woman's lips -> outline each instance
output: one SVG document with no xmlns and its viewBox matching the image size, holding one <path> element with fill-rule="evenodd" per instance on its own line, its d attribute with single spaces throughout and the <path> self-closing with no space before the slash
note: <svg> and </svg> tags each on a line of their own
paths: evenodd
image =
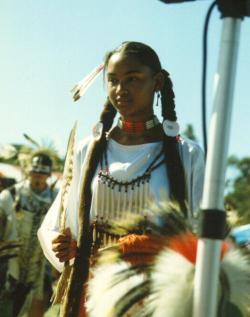
<svg viewBox="0 0 250 317">
<path fill-rule="evenodd" d="M 130 104 L 131 104 L 131 100 L 129 99 L 117 99 L 116 103 L 117 101 L 117 105 L 121 106 L 125 105 L 123 106 Z"/>
</svg>

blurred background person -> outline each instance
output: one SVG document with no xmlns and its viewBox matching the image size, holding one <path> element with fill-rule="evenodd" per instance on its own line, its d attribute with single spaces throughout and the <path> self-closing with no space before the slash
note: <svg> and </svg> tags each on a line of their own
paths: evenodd
<svg viewBox="0 0 250 317">
<path fill-rule="evenodd" d="M 9 260 L 7 279 L 5 285 L 5 290 L 9 294 L 8 298 L 12 300 L 12 316 L 28 316 L 36 317 L 43 316 L 46 304 L 46 293 L 50 293 L 51 284 L 50 281 L 50 268 L 45 259 L 42 251 L 38 242 L 36 233 L 48 209 L 52 203 L 56 195 L 57 191 L 52 187 L 48 185 L 47 180 L 51 176 L 52 168 L 52 161 L 49 155 L 44 153 L 37 153 L 32 156 L 27 179 L 7 189 L 3 190 L 0 194 L 0 216 L 2 227 L 1 239 L 4 241 L 17 240 L 21 243 L 21 248 L 17 257 Z M 2 299 L 1 310 L 6 306 Z"/>
</svg>

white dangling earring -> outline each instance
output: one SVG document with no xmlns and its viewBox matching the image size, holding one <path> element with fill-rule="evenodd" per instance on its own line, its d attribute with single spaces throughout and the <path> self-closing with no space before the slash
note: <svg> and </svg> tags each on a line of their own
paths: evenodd
<svg viewBox="0 0 250 317">
<path fill-rule="evenodd" d="M 162 124 L 164 132 L 167 136 L 171 137 L 175 137 L 179 135 L 179 133 L 180 127 L 178 122 L 174 121 L 167 120 L 165 119 Z"/>
<path fill-rule="evenodd" d="M 101 136 L 102 138 L 103 128 L 103 123 L 101 122 L 97 122 L 97 124 L 93 127 L 92 132 L 93 136 L 96 141 L 100 140 Z"/>
</svg>

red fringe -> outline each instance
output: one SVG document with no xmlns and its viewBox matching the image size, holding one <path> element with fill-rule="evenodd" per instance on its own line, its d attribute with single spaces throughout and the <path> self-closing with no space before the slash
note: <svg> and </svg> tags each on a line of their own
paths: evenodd
<svg viewBox="0 0 250 317">
<path fill-rule="evenodd" d="M 192 263 L 195 264 L 196 262 L 196 257 L 198 241 L 198 237 L 191 232 L 187 232 L 177 236 L 170 237 L 166 237 L 150 235 L 141 235 L 131 234 L 119 239 L 120 246 L 120 250 L 124 257 L 124 259 L 131 263 L 133 265 L 147 263 L 153 261 L 155 256 L 166 247 L 180 254 Z M 221 260 L 225 254 L 229 248 L 229 243 L 223 241 L 221 249 Z"/>
<path fill-rule="evenodd" d="M 189 232 L 179 236 L 174 236 L 169 239 L 168 243 L 168 247 L 174 251 L 182 255 L 192 263 L 195 264 L 196 262 L 197 251 L 198 241 L 198 237 L 190 232 Z M 229 243 L 225 241 L 222 242 L 221 251 L 221 259 L 222 259 L 229 248 Z"/>
<path fill-rule="evenodd" d="M 119 239 L 120 247 L 120 251 L 122 254 L 124 259 L 129 262 L 133 265 L 139 265 L 145 263 L 151 263 L 154 259 L 155 255 L 157 255 L 161 250 L 167 246 L 166 239 L 165 237 L 156 236 L 150 235 L 141 235 L 131 234 Z"/>
</svg>

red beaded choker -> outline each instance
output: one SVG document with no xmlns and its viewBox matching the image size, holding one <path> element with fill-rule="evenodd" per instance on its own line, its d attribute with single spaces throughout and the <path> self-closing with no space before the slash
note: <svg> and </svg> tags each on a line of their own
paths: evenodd
<svg viewBox="0 0 250 317">
<path fill-rule="evenodd" d="M 128 133 L 135 134 L 139 134 L 151 129 L 152 128 L 153 128 L 159 124 L 159 121 L 157 117 L 155 115 L 153 118 L 145 122 L 135 122 L 125 121 L 120 118 L 118 120 L 118 127 Z"/>
</svg>

